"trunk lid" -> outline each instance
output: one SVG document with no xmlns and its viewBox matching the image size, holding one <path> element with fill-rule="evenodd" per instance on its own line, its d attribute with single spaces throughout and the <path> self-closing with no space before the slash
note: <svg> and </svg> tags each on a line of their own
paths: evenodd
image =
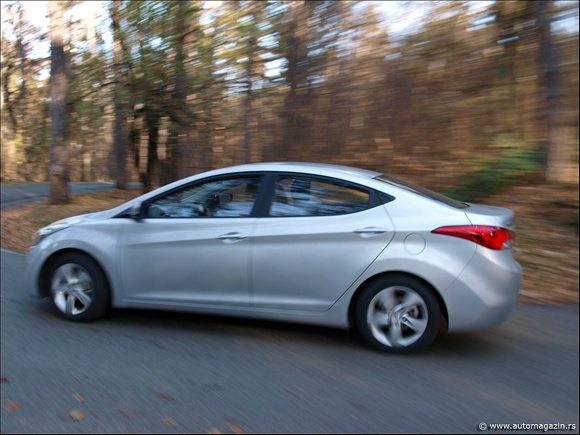
<svg viewBox="0 0 580 435">
<path fill-rule="evenodd" d="M 514 212 L 509 209 L 501 207 L 483 205 L 470 203 L 468 208 L 463 210 L 470 222 L 474 225 L 486 225 L 499 227 L 515 231 L 514 216 Z"/>
</svg>

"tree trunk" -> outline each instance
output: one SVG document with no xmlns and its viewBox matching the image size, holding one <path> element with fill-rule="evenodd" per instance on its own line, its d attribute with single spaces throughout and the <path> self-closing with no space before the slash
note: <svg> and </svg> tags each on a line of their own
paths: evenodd
<svg viewBox="0 0 580 435">
<path fill-rule="evenodd" d="M 146 168 L 146 185 L 144 182 L 144 190 L 147 191 L 151 190 L 153 181 L 157 178 L 158 162 L 158 157 L 157 152 L 159 137 L 159 128 L 160 120 L 159 116 L 148 112 L 145 119 L 148 131 L 147 163 Z"/>
<path fill-rule="evenodd" d="M 115 172 L 116 184 L 116 189 L 126 189 L 126 156 L 127 140 L 125 107 L 123 91 L 124 91 L 124 80 L 122 68 L 123 58 L 123 52 L 121 43 L 119 10 L 121 2 L 120 0 L 115 0 L 112 4 L 112 9 L 111 13 L 114 42 L 113 46 L 114 58 L 114 71 L 115 79 L 114 104 L 115 110 L 114 137 Z"/>
<path fill-rule="evenodd" d="M 542 147 L 542 153 L 544 168 L 544 176 L 546 181 L 559 182 L 566 181 L 568 171 L 570 164 L 567 148 L 567 131 L 564 113 L 561 101 L 561 89 L 559 81 L 559 74 L 550 25 L 549 10 L 550 2 L 534 2 L 536 6 L 538 31 L 539 31 L 540 46 L 538 60 L 538 69 L 541 82 L 540 87 L 545 105 L 544 113 L 546 137 Z"/>
<path fill-rule="evenodd" d="M 307 6 L 305 1 L 297 1 L 290 4 L 290 21 L 284 35 L 285 39 L 287 52 L 285 54 L 288 63 L 287 72 L 287 82 L 290 88 L 284 104 L 285 123 L 284 132 L 280 154 L 284 160 L 288 160 L 290 156 L 300 154 L 299 150 L 306 146 L 303 142 L 309 125 L 302 115 L 302 109 L 307 91 L 308 63 L 308 56 L 306 36 L 307 30 Z"/>
<path fill-rule="evenodd" d="M 50 188 L 50 204 L 60 204 L 69 202 L 67 160 L 67 150 L 65 141 L 66 131 L 67 103 L 69 87 L 64 48 L 64 12 L 66 1 L 52 1 L 48 3 L 50 20 L 51 59 L 50 102 L 49 109 L 51 121 L 50 158 L 49 176 Z"/>
<path fill-rule="evenodd" d="M 256 11 L 257 4 L 252 2 L 249 5 L 249 14 L 251 18 L 251 23 L 249 26 L 249 31 L 248 40 L 246 44 L 245 53 L 247 58 L 246 71 L 246 90 L 243 104 L 244 108 L 244 141 L 241 159 L 241 163 L 250 163 L 252 160 L 252 141 L 256 139 L 254 134 L 255 129 L 255 124 L 254 120 L 255 116 L 253 112 L 254 102 L 255 98 L 253 86 L 253 81 L 255 73 L 256 65 L 258 61 L 257 56 L 258 43 L 256 23 L 258 22 Z"/>
</svg>

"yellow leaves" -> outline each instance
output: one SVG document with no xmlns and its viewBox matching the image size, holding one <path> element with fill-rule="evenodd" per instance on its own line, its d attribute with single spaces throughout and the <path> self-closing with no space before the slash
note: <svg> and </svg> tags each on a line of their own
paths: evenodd
<svg viewBox="0 0 580 435">
<path fill-rule="evenodd" d="M 70 417 L 73 421 L 81 421 L 85 418 L 85 414 L 80 409 L 76 409 L 68 413 Z M 73 396 L 77 402 L 82 403 L 84 402 L 84 398 L 79 394 L 73 394 Z"/>
<path fill-rule="evenodd" d="M 170 396 L 160 393 L 155 393 L 158 398 L 162 400 L 171 402 L 175 402 L 175 399 L 174 399 Z"/>
<path fill-rule="evenodd" d="M 244 430 L 237 424 L 231 421 L 226 421 L 227 431 L 223 432 L 216 427 L 211 427 L 204 432 L 207 434 L 222 434 L 226 433 L 237 434 L 245 434 Z M 86 418 L 86 414 L 80 409 L 74 409 L 67 414 L 73 422 L 81 422 Z M 172 429 L 178 427 L 179 425 L 175 420 L 170 417 L 163 417 L 160 421 L 168 428 Z M 14 411 L 20 408 L 21 406 L 17 401 L 10 401 L 3 404 L 3 406 L 8 411 Z M 127 409 L 120 409 L 119 411 L 125 418 L 135 418 L 134 414 Z M 72 394 L 75 400 L 80 403 L 84 403 L 85 399 L 79 394 Z M 159 393 L 156 395 L 163 400 L 175 401 L 173 398 Z M 99 415 L 95 412 L 87 412 L 89 414 L 98 419 Z M 2 381 L 7 383 L 7 379 Z M 125 433 L 122 430 L 121 433 Z"/>
<path fill-rule="evenodd" d="M 232 434 L 242 434 L 246 433 L 241 429 L 240 425 L 239 427 L 236 423 L 231 422 L 227 422 L 228 429 L 229 429 Z"/>
<path fill-rule="evenodd" d="M 237 424 L 231 421 L 226 421 L 227 429 L 225 433 L 216 427 L 211 427 L 204 431 L 207 434 L 222 434 L 226 433 L 237 434 L 245 434 L 244 430 Z M 77 408 L 68 412 L 68 417 L 75 422 L 81 422 L 86 419 L 87 415 L 90 417 L 99 418 L 99 416 L 96 412 L 88 410 L 83 411 L 83 410 Z M 179 425 L 173 418 L 165 416 L 164 418 L 160 413 L 160 420 L 168 429 L 173 429 L 179 426 Z M 3 406 L 8 411 L 14 411 L 20 408 L 21 406 L 17 401 L 7 401 Z M 125 408 L 118 410 L 126 418 L 134 419 L 135 415 L 129 410 Z M 176 400 L 166 394 L 156 393 L 157 397 L 162 400 L 173 402 Z M 77 393 L 71 395 L 79 403 L 85 403 L 84 397 Z M 8 382 L 8 378 L 2 377 L 2 382 Z M 120 433 L 128 433 L 121 429 Z"/>
<path fill-rule="evenodd" d="M 4 404 L 4 408 L 8 411 L 12 411 L 20 408 L 20 404 L 18 402 L 14 401 L 9 401 Z"/>
<path fill-rule="evenodd" d="M 229 430 L 232 434 L 245 434 L 245 433 L 240 426 L 235 423 L 227 421 L 227 426 Z M 224 434 L 220 430 L 215 427 L 211 427 L 204 432 L 207 434 Z"/>
<path fill-rule="evenodd" d="M 123 409 L 119 411 L 121 412 L 121 414 L 128 418 L 133 418 L 134 416 L 129 410 Z"/>
<path fill-rule="evenodd" d="M 161 420 L 167 427 L 172 428 L 177 427 L 178 425 L 174 420 L 168 417 L 166 417 Z"/>
<path fill-rule="evenodd" d="M 85 415 L 81 410 L 77 409 L 76 409 L 68 413 L 70 417 L 73 421 L 80 421 L 84 419 L 85 417 Z"/>
</svg>

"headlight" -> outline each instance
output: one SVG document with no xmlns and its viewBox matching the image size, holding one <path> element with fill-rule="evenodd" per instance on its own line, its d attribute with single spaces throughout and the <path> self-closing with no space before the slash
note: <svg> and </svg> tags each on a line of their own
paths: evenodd
<svg viewBox="0 0 580 435">
<path fill-rule="evenodd" d="M 32 247 L 38 244 L 44 239 L 50 235 L 67 228 L 71 225 L 69 224 L 62 224 L 56 223 L 41 229 L 37 231 L 34 237 L 32 243 Z"/>
</svg>

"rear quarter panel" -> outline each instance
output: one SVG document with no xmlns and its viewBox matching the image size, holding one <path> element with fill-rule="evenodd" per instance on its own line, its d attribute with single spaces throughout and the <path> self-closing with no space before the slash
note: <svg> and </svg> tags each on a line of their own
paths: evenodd
<svg viewBox="0 0 580 435">
<path fill-rule="evenodd" d="M 432 230 L 444 225 L 470 225 L 469 220 L 462 209 L 455 209 L 446 205 L 440 205 L 435 201 L 403 192 L 397 194 L 395 200 L 383 206 L 390 217 L 395 230 L 394 237 L 386 248 L 337 302 L 333 308 L 344 313 L 357 289 L 368 280 L 380 274 L 398 272 L 414 275 L 428 282 L 441 295 L 452 284 L 475 255 L 477 244 L 465 240 L 431 233 Z"/>
<path fill-rule="evenodd" d="M 435 287 L 441 294 L 461 272 L 476 252 L 476 244 L 456 238 L 430 233 L 436 228 L 447 225 L 466 225 L 470 223 L 463 209 L 457 209 L 437 202 L 433 200 L 409 194 L 399 196 L 393 201 L 383 206 L 391 218 L 395 227 L 396 234 L 388 248 L 379 256 L 369 270 L 375 273 L 382 271 L 403 271 L 419 276 Z"/>
</svg>

